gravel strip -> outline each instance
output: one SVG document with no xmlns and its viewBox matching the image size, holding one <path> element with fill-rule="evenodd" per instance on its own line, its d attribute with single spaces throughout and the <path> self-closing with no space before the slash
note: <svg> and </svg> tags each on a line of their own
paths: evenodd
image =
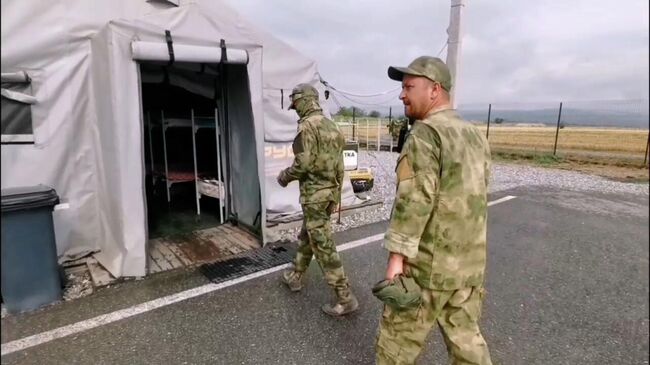
<svg viewBox="0 0 650 365">
<path fill-rule="evenodd" d="M 511 164 L 494 164 L 492 171 L 490 192 L 495 192 L 523 186 L 539 186 L 550 187 L 572 191 L 643 195 L 648 197 L 649 191 L 649 185 L 646 183 L 627 183 L 610 180 L 599 176 L 591 175 L 573 171 Z"/>
<path fill-rule="evenodd" d="M 528 187 L 535 186 L 552 187 L 572 191 L 583 191 L 642 195 L 649 196 L 649 184 L 615 182 L 601 177 L 572 171 L 521 165 L 493 163 L 489 192 L 493 193 L 524 186 Z M 373 200 L 379 200 L 384 203 L 380 207 L 341 218 L 341 224 L 332 224 L 333 231 L 337 232 L 389 219 L 395 192 L 395 166 L 398 153 L 384 152 L 359 151 L 359 167 L 371 167 L 375 178 L 374 186 L 370 194 Z M 299 227 L 278 232 L 282 239 L 295 239 L 299 231 Z"/>
</svg>

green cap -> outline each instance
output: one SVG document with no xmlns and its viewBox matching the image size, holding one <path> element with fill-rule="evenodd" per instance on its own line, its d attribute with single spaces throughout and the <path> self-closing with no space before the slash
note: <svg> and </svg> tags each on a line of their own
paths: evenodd
<svg viewBox="0 0 650 365">
<path fill-rule="evenodd" d="M 290 95 L 291 104 L 288 109 L 294 109 L 294 102 L 304 97 L 310 97 L 308 96 L 315 97 L 317 100 L 319 96 L 317 89 L 310 85 L 306 83 L 302 83 L 295 86 L 292 91 Z"/>
<path fill-rule="evenodd" d="M 449 91 L 452 86 L 451 76 L 447 65 L 439 58 L 427 56 L 422 56 L 417 58 L 408 65 L 408 67 L 400 67 L 390 66 L 388 69 L 388 77 L 397 81 L 402 81 L 404 75 L 422 76 L 436 82 L 440 83 L 445 90 Z"/>
<path fill-rule="evenodd" d="M 404 275 L 400 275 L 391 280 L 383 280 L 377 283 L 372 289 L 373 294 L 380 300 L 395 310 L 405 310 L 417 307 L 421 301 L 421 289 L 417 284 L 413 278 L 402 276 Z"/>
</svg>

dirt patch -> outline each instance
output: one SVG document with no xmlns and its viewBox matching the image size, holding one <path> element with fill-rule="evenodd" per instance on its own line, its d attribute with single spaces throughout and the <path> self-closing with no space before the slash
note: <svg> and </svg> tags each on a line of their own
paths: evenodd
<svg viewBox="0 0 650 365">
<path fill-rule="evenodd" d="M 558 168 L 586 173 L 604 177 L 617 181 L 626 182 L 636 182 L 640 183 L 649 181 L 649 171 L 647 167 L 621 166 L 584 163 L 570 161 L 558 164 Z"/>
<path fill-rule="evenodd" d="M 650 180 L 650 171 L 647 165 L 643 165 L 637 162 L 632 162 L 625 159 L 619 159 L 608 156 L 589 157 L 573 155 L 557 156 L 550 154 L 538 154 L 525 152 L 501 151 L 495 151 L 493 154 L 493 160 L 499 161 L 568 170 L 580 172 L 604 177 L 615 181 L 637 183 L 648 183 Z"/>
</svg>

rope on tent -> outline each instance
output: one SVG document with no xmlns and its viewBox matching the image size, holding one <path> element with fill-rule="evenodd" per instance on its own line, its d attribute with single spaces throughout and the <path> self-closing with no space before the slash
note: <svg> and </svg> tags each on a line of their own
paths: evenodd
<svg viewBox="0 0 650 365">
<path fill-rule="evenodd" d="M 226 44 L 224 39 L 221 39 L 220 41 L 221 55 L 221 64 L 225 64 L 227 61 L 227 55 L 226 48 Z"/>
<path fill-rule="evenodd" d="M 448 44 L 448 42 L 446 41 L 441 48 L 438 54 L 437 53 L 437 57 L 441 57 L 440 56 L 447 46 Z"/>
<path fill-rule="evenodd" d="M 169 56 L 169 60 L 168 65 L 172 65 L 174 63 L 175 59 L 173 47 L 173 42 L 170 30 L 165 30 L 165 37 L 167 45 Z"/>
<path fill-rule="evenodd" d="M 374 97 L 386 95 L 401 89 L 401 86 L 385 91 L 379 93 L 371 94 L 358 94 L 345 91 L 337 89 L 326 81 L 321 78 L 320 82 L 329 89 L 333 90 L 339 93 L 340 94 L 344 94 L 349 96 L 358 97 Z"/>
</svg>

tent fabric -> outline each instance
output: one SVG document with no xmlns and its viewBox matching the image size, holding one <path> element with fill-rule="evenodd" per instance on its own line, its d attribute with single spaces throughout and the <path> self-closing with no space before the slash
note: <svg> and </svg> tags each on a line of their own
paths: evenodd
<svg viewBox="0 0 650 365">
<path fill-rule="evenodd" d="M 116 277 L 146 275 L 147 236 L 141 84 L 149 75 L 141 75 L 133 54 L 133 42 L 151 42 L 165 45 L 165 30 L 170 30 L 174 46 L 219 48 L 220 39 L 224 39 L 229 49 L 246 51 L 248 61 L 244 69 L 233 73 L 233 77 L 248 77 L 248 84 L 233 86 L 229 100 L 230 118 L 250 121 L 234 127 L 232 132 L 233 158 L 232 184 L 241 184 L 246 191 L 258 191 L 260 201 L 256 206 L 246 201 L 252 197 L 234 196 L 232 204 L 243 222 L 261 224 L 263 239 L 267 240 L 265 225 L 267 213 L 294 214 L 300 210 L 297 191 L 293 189 L 280 189 L 275 181 L 276 169 L 290 165 L 290 156 L 285 154 L 281 159 L 266 156 L 268 148 L 277 149 L 294 138 L 297 116 L 281 108 L 282 101 L 277 95 L 278 90 L 289 90 L 299 83 L 318 85 L 319 76 L 316 63 L 285 43 L 258 29 L 219 0 L 179 0 L 177 6 L 168 3 L 139 0 L 53 0 L 44 8 L 40 2 L 22 1 L 2 1 L 1 6 L 1 62 L 3 75 L 25 73 L 31 80 L 31 94 L 37 102 L 31 106 L 34 145 L 2 145 L 1 188 L 40 184 L 52 186 L 69 208 L 53 212 L 58 255 L 64 260 L 92 253 Z M 171 77 L 174 83 L 196 89 L 198 84 L 179 72 Z M 237 146 L 238 138 L 253 133 L 256 146 Z M 250 103 L 237 103 L 237 99 L 246 93 Z"/>
<path fill-rule="evenodd" d="M 3 83 L 27 83 L 31 80 L 26 72 L 22 71 L 6 73 L 1 73 L 0 80 Z"/>
<path fill-rule="evenodd" d="M 174 60 L 178 62 L 211 63 L 217 63 L 221 61 L 222 53 L 221 48 L 217 47 L 212 47 L 196 46 L 180 44 L 175 46 L 172 45 L 173 49 Z M 132 49 L 133 59 L 141 61 L 157 61 L 164 60 L 169 58 L 169 46 L 165 43 L 154 42 L 134 41 L 132 44 Z M 247 51 L 229 48 L 225 51 L 226 63 L 248 64 L 248 56 Z"/>
</svg>

